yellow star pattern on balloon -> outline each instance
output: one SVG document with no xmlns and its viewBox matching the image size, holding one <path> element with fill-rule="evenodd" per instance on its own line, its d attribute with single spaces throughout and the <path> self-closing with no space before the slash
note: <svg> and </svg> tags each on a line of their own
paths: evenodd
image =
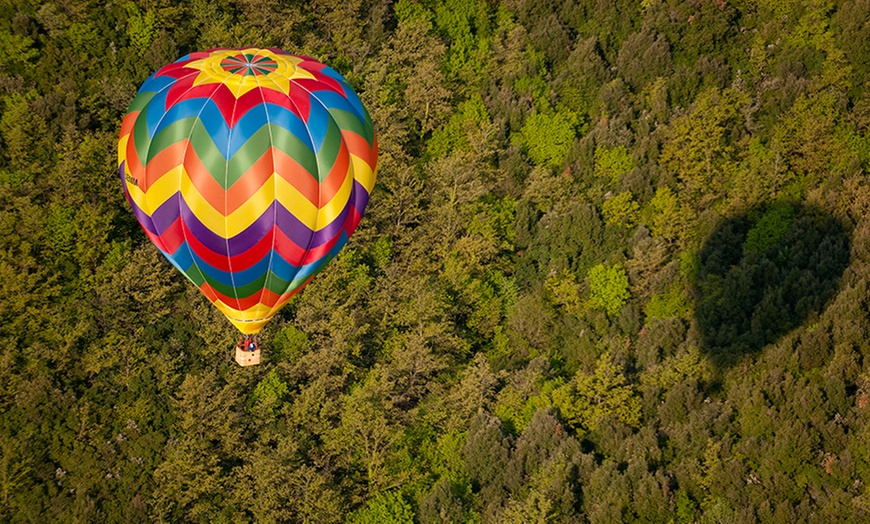
<svg viewBox="0 0 870 524">
<path fill-rule="evenodd" d="M 227 86 L 237 99 L 252 90 L 262 86 L 289 94 L 290 81 L 306 78 L 311 79 L 315 78 L 312 74 L 296 66 L 303 60 L 295 56 L 277 54 L 265 49 L 251 48 L 249 49 L 217 51 L 202 59 L 193 61 L 184 67 L 201 70 L 193 84 L 194 86 L 213 83 L 221 83 Z"/>
</svg>

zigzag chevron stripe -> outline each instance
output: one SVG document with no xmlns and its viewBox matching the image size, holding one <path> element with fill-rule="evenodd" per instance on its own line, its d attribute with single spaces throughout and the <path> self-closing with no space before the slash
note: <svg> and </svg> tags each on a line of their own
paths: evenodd
<svg viewBox="0 0 870 524">
<path fill-rule="evenodd" d="M 316 210 L 329 204 L 345 184 L 353 179 L 347 176 L 350 159 L 346 152 L 346 147 L 342 143 L 342 150 L 331 170 L 319 185 L 312 177 L 288 177 L 287 173 L 304 169 L 291 157 L 279 150 L 271 147 L 242 174 L 245 184 L 236 184 L 227 189 L 218 184 L 200 161 L 196 151 L 188 146 L 187 141 L 181 141 L 160 153 L 166 157 L 154 157 L 152 164 L 168 164 L 181 153 L 175 149 L 187 149 L 184 157 L 181 184 L 190 186 L 189 190 L 197 192 L 210 206 L 213 210 L 227 216 L 234 212 L 245 203 L 267 187 L 280 183 L 290 185 L 289 190 L 305 200 L 301 205 L 309 205 Z M 157 188 L 153 183 L 149 192 L 149 201 L 158 206 L 175 195 L 177 188 L 170 183 Z M 131 189 L 135 201 L 144 203 L 142 191 Z M 165 191 L 164 197 L 151 196 L 150 192 Z M 165 171 L 168 173 L 177 166 L 173 166 Z M 281 181 L 273 180 L 274 177 L 280 177 Z M 279 200 L 283 194 L 278 193 Z"/>
<path fill-rule="evenodd" d="M 357 95 L 339 73 L 309 57 L 290 55 L 279 49 L 218 49 L 192 53 L 161 69 L 144 82 L 121 124 L 119 144 L 119 169 L 127 200 L 148 238 L 244 334 L 254 334 L 338 254 L 356 229 L 374 185 L 377 160 L 377 143 L 372 121 Z"/>
<path fill-rule="evenodd" d="M 258 242 L 261 238 L 272 226 L 276 226 L 295 243 L 300 246 L 317 247 L 328 241 L 340 230 L 346 228 L 351 212 L 361 215 L 358 209 L 366 207 L 368 196 L 355 180 L 352 198 L 333 222 L 315 230 L 305 225 L 299 218 L 275 200 L 261 215 L 237 235 L 231 237 L 215 232 L 198 218 L 188 206 L 183 196 L 169 199 L 149 216 L 134 201 L 130 200 L 134 213 L 145 230 L 155 236 L 160 237 L 180 218 L 184 221 L 186 230 L 191 232 L 199 242 L 216 252 L 224 253 L 231 257 L 239 255 Z"/>
</svg>

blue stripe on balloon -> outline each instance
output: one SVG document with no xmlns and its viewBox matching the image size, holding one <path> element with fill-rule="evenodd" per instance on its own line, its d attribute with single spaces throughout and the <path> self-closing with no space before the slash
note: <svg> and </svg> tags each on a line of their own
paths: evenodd
<svg viewBox="0 0 870 524">
<path fill-rule="evenodd" d="M 161 251 L 168 260 L 174 266 L 186 276 L 193 264 L 193 260 L 191 256 L 191 251 L 188 247 L 187 242 L 183 242 L 174 253 L 168 253 L 162 250 Z"/>
<path fill-rule="evenodd" d="M 141 93 L 151 92 L 158 93 L 170 86 L 177 81 L 177 79 L 169 76 L 155 76 L 158 74 L 155 72 L 143 83 L 138 92 Z"/>
<path fill-rule="evenodd" d="M 146 124 L 148 131 L 149 140 L 153 139 L 154 135 L 158 132 L 157 126 L 164 120 L 165 109 L 168 89 L 164 89 L 157 92 L 149 103 L 146 115 Z"/>
<path fill-rule="evenodd" d="M 232 131 L 232 136 L 226 153 L 231 157 L 237 153 L 240 148 L 244 147 L 251 137 L 267 123 L 285 129 L 298 138 L 304 144 L 314 151 L 308 129 L 303 121 L 292 111 L 282 106 L 268 103 L 255 105 L 237 122 Z"/>
<path fill-rule="evenodd" d="M 348 99 L 332 91 L 319 91 L 312 94 L 316 96 L 320 103 L 330 110 L 343 110 L 349 112 L 358 118 L 362 122 L 364 122 L 364 118 L 363 114 L 360 110 L 361 106 L 356 108 L 353 103 Z"/>
<path fill-rule="evenodd" d="M 275 250 L 271 250 L 258 262 L 245 270 L 228 272 L 214 267 L 209 264 L 191 249 L 186 241 L 182 242 L 173 254 L 163 253 L 170 262 L 174 266 L 186 275 L 195 265 L 197 270 L 206 276 L 224 285 L 240 287 L 247 285 L 260 279 L 270 271 L 277 277 L 289 283 L 293 283 L 306 280 L 315 274 L 343 248 L 348 240 L 347 234 L 342 232 L 335 245 L 325 254 L 320 258 L 308 264 L 296 266 L 288 262 Z"/>
<path fill-rule="evenodd" d="M 149 127 L 149 135 L 152 140 L 158 132 L 184 118 L 197 117 L 199 121 L 224 159 L 230 158 L 244 146 L 254 133 L 261 129 L 267 122 L 287 130 L 314 151 L 309 134 L 304 122 L 291 110 L 276 104 L 260 104 L 253 107 L 237 122 L 230 137 L 230 129 L 223 115 L 214 101 L 207 97 L 189 99 L 179 102 L 166 111 L 163 120 L 155 119 L 156 111 L 149 111 L 146 117 Z"/>
<path fill-rule="evenodd" d="M 208 97 L 199 97 L 182 101 L 174 105 L 166 111 L 164 119 L 154 123 L 155 128 L 149 134 L 151 140 L 163 129 L 174 124 L 179 120 L 186 118 L 195 117 L 204 128 L 213 142 L 221 151 L 225 150 L 229 138 L 228 127 L 216 103 Z M 153 129 L 149 124 L 149 130 Z M 149 113 L 149 122 L 151 116 Z"/>
<path fill-rule="evenodd" d="M 313 142 L 314 151 L 319 152 L 325 139 L 330 120 L 328 110 L 318 103 L 312 103 L 310 107 L 310 115 L 308 121 L 308 131 Z"/>
<path fill-rule="evenodd" d="M 348 93 L 347 97 L 342 96 L 332 91 L 317 91 L 313 93 L 322 104 L 331 109 L 341 109 L 350 112 L 358 118 L 361 122 L 365 123 L 365 112 L 362 104 L 358 97 L 354 94 L 352 90 L 348 89 Z"/>
<path fill-rule="evenodd" d="M 334 258 L 337 254 L 346 244 L 349 238 L 343 230 L 335 245 L 321 258 L 309 264 L 301 266 L 292 278 L 293 282 L 305 280 L 317 273 L 330 261 Z"/>
<path fill-rule="evenodd" d="M 264 105 L 268 114 L 270 123 L 288 131 L 295 136 L 313 152 L 315 149 L 305 123 L 297 114 L 283 106 L 268 103 Z"/>
<path fill-rule="evenodd" d="M 268 123 L 267 114 L 263 104 L 257 104 L 247 110 L 243 117 L 237 121 L 231 132 L 229 143 L 217 144 L 224 154 L 225 158 L 230 158 L 249 141 L 251 137 L 265 125 Z"/>
<path fill-rule="evenodd" d="M 211 279 L 227 286 L 241 287 L 261 279 L 270 270 L 281 280 L 290 281 L 306 277 L 311 271 L 305 268 L 319 264 L 319 260 L 305 266 L 298 267 L 287 262 L 274 250 L 269 251 L 255 264 L 244 270 L 235 270 L 230 272 L 219 269 L 209 264 L 190 249 L 186 241 L 180 244 L 175 253 L 167 257 L 177 267 L 186 272 L 190 270 L 194 264 L 199 272 Z"/>
</svg>

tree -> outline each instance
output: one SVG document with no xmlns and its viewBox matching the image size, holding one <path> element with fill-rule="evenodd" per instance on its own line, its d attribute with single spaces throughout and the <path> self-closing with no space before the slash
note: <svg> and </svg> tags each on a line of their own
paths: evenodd
<svg viewBox="0 0 870 524">
<path fill-rule="evenodd" d="M 628 151 L 625 146 L 618 146 L 610 148 L 603 146 L 596 146 L 594 159 L 595 161 L 595 171 L 596 175 L 605 179 L 613 187 L 618 186 L 621 177 L 629 172 L 633 167 L 633 161 Z"/>
<path fill-rule="evenodd" d="M 449 478 L 443 476 L 432 488 L 430 492 L 421 503 L 416 515 L 421 524 L 445 524 L 464 521 L 468 519 L 462 500 L 456 492 L 456 488 Z"/>
<path fill-rule="evenodd" d="M 552 392 L 553 405 L 558 408 L 560 414 L 570 425 L 581 430 L 596 430 L 604 418 L 611 418 L 629 426 L 638 426 L 641 417 L 640 402 L 622 369 L 614 363 L 610 354 L 606 351 L 597 361 L 594 375 L 581 370 L 577 372 L 570 383 Z"/>
<path fill-rule="evenodd" d="M 606 200 L 602 206 L 602 214 L 606 224 L 620 226 L 618 227 L 632 228 L 636 222 L 639 216 L 640 206 L 633 198 L 632 192 L 624 192 Z"/>
<path fill-rule="evenodd" d="M 482 507 L 497 507 L 503 499 L 503 481 L 504 469 L 510 457 L 511 443 L 502 431 L 500 419 L 485 412 L 480 412 L 472 421 L 469 426 L 467 438 L 462 450 L 466 469 L 472 480 L 474 491 L 480 493 Z"/>
<path fill-rule="evenodd" d="M 347 469 L 361 468 L 365 480 L 372 488 L 389 486 L 389 479 L 386 473 L 386 461 L 391 448 L 399 439 L 399 431 L 394 420 L 396 415 L 388 400 L 388 385 L 378 371 L 374 370 L 366 379 L 343 398 L 340 424 L 331 432 L 329 446 L 344 455 L 343 460 Z"/>
<path fill-rule="evenodd" d="M 167 441 L 165 459 L 153 472 L 157 486 L 153 493 L 151 503 L 154 509 L 154 516 L 159 519 L 178 520 L 183 518 L 198 520 L 213 520 L 220 514 L 232 514 L 236 507 L 222 507 L 217 498 L 228 487 L 227 480 L 222 473 L 221 463 L 225 456 L 235 456 L 241 437 L 241 410 L 234 405 L 239 399 L 230 386 L 221 383 L 214 371 L 198 375 L 189 375 L 179 387 L 177 399 L 173 407 L 178 417 L 176 422 L 181 438 Z"/>
<path fill-rule="evenodd" d="M 669 138 L 662 148 L 660 162 L 681 181 L 683 198 L 696 209 L 704 209 L 722 192 L 728 178 L 734 170 L 735 154 L 735 143 L 730 137 L 741 134 L 740 108 L 749 102 L 745 94 L 733 89 L 720 90 L 711 87 L 698 95 L 690 112 L 675 119 L 669 133 Z"/>
<path fill-rule="evenodd" d="M 550 114 L 536 112 L 529 116 L 520 131 L 519 142 L 530 158 L 536 165 L 557 167 L 561 166 L 573 144 L 576 135 L 575 128 L 578 119 L 573 113 L 557 112 Z"/>
<path fill-rule="evenodd" d="M 671 58 L 669 45 L 663 36 L 648 29 L 630 35 L 620 49 L 616 64 L 619 74 L 633 87 L 636 92 L 640 92 L 649 82 L 659 77 L 666 77 L 671 68 Z"/>
<path fill-rule="evenodd" d="M 653 235 L 672 241 L 678 238 L 686 226 L 687 218 L 677 197 L 670 188 L 664 186 L 658 188 L 654 197 L 650 202 L 650 207 L 653 214 L 652 219 L 648 222 Z"/>
<path fill-rule="evenodd" d="M 618 264 L 607 266 L 603 264 L 599 264 L 589 269 L 588 275 L 590 296 L 588 302 L 589 307 L 606 311 L 611 316 L 616 316 L 625 302 L 630 296 L 628 278 L 622 266 Z"/>
<path fill-rule="evenodd" d="M 393 491 L 389 491 L 380 494 L 369 501 L 365 507 L 349 515 L 347 522 L 354 524 L 377 524 L 387 522 L 399 524 L 412 524 L 414 521 L 414 514 L 411 507 L 404 499 L 401 494 Z"/>
</svg>

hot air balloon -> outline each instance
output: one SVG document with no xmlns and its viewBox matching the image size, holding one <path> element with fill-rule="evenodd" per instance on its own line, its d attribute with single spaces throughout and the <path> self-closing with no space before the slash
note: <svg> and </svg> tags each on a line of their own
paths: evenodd
<svg viewBox="0 0 870 524">
<path fill-rule="evenodd" d="M 255 348 L 257 363 L 260 355 L 253 336 L 343 248 L 361 220 L 376 178 L 377 144 L 371 118 L 345 79 L 334 70 L 308 57 L 292 55 L 278 49 L 239 49 L 215 49 L 189 54 L 155 72 L 141 87 L 122 122 L 119 143 L 119 169 L 124 190 L 135 215 L 147 235 L 169 261 L 211 301 L 244 336 L 237 351 L 238 363 L 255 363 L 252 355 L 240 361 L 239 349 Z"/>
</svg>

